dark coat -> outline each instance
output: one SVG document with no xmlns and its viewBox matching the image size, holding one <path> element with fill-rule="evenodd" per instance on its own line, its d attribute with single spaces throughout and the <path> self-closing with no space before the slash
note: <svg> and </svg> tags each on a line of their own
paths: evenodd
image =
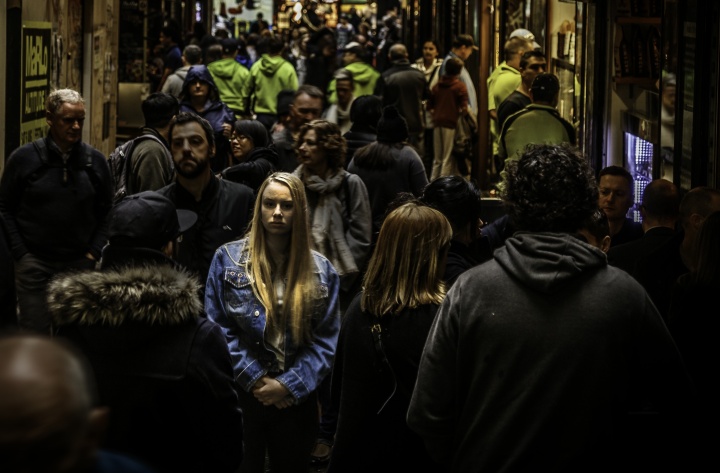
<svg viewBox="0 0 720 473">
<path fill-rule="evenodd" d="M 346 163 L 349 163 L 353 158 L 355 153 L 358 149 L 371 143 L 377 141 L 377 136 L 375 133 L 353 130 L 352 128 L 342 136 L 346 139 Z"/>
<path fill-rule="evenodd" d="M 454 239 L 451 240 L 450 247 L 448 251 L 444 274 L 443 278 L 448 288 L 452 286 L 460 275 L 469 269 L 493 258 L 488 238 L 481 237 L 468 246 Z"/>
<path fill-rule="evenodd" d="M 219 326 L 204 317 L 203 307 L 198 295 L 199 283 L 195 277 L 179 269 L 161 253 L 151 250 L 117 250 L 108 246 L 103 255 L 103 270 L 64 276 L 54 281 L 49 288 L 49 304 L 57 336 L 68 339 L 83 352 L 91 364 L 96 377 L 100 405 L 110 407 L 110 423 L 104 448 L 134 456 L 161 472 L 234 472 L 242 458 L 242 416 L 239 409 L 230 357 L 224 335 Z"/>
<path fill-rule="evenodd" d="M 395 105 L 400 113 L 405 119 L 410 133 L 420 133 L 424 128 L 424 123 L 422 115 L 422 101 L 429 97 L 428 86 L 423 73 L 418 69 L 413 67 L 408 60 L 393 61 L 392 66 L 383 73 L 378 83 L 378 90 L 383 99 L 383 106 Z"/>
<path fill-rule="evenodd" d="M 17 327 L 18 322 L 17 320 L 16 307 L 17 303 L 14 273 L 14 262 L 8 245 L 7 245 L 4 226 L 4 219 L 0 213 L 0 330 L 9 327 Z"/>
<path fill-rule="evenodd" d="M 113 184 L 107 160 L 100 152 L 81 142 L 72 147 L 68 161 L 64 162 L 57 147 L 48 136 L 45 140 L 47 152 L 47 164 L 43 164 L 33 144 L 29 143 L 19 148 L 12 153 L 5 167 L 0 184 L 0 211 L 3 215 L 7 231 L 7 238 L 13 257 L 17 260 L 28 252 L 52 261 L 70 261 L 82 258 L 88 251 L 98 258 L 106 240 L 106 217 L 112 205 Z"/>
<path fill-rule="evenodd" d="M 667 320 L 673 288 L 678 278 L 689 271 L 682 259 L 680 249 L 684 236 L 684 231 L 673 236 L 653 251 L 637 259 L 632 275 L 644 288 L 662 316 Z"/>
<path fill-rule="evenodd" d="M 218 179 L 213 176 L 199 202 L 184 188 L 177 181 L 157 191 L 171 200 L 178 209 L 191 210 L 199 216 L 195 225 L 184 233 L 177 256 L 177 261 L 186 268 L 196 273 L 204 286 L 214 253 L 223 244 L 241 237 L 250 221 L 254 202 L 253 190 L 242 184 Z"/>
<path fill-rule="evenodd" d="M 675 235 L 676 231 L 667 227 L 655 227 L 648 230 L 642 237 L 623 244 L 616 245 L 609 250 L 607 254 L 608 258 L 608 263 L 625 271 L 632 274 L 639 259 L 650 253 L 668 241 Z"/>
<path fill-rule="evenodd" d="M 417 375 L 421 354 L 438 306 L 428 305 L 386 317 L 382 322 L 384 350 L 397 382 L 393 395 L 393 374 L 382 364 L 374 346 L 370 326 L 378 320 L 361 311 L 359 294 L 351 304 L 343 318 L 332 377 L 332 400 L 339 402 L 337 430 L 328 472 L 358 472 L 441 471 L 430 458 L 419 436 L 408 429 L 405 417 Z"/>
<path fill-rule="evenodd" d="M 621 244 L 624 244 L 642 237 L 643 233 L 642 223 L 632 221 L 632 219 L 626 218 L 621 229 L 618 233 L 611 237 L 611 248 Z"/>
<path fill-rule="evenodd" d="M 251 188 L 256 195 L 261 185 L 268 176 L 277 170 L 278 162 L 278 154 L 272 146 L 268 147 L 264 147 L 254 148 L 251 152 L 246 161 L 229 167 L 222 171 L 222 178 L 230 181 L 246 185 Z"/>
<path fill-rule="evenodd" d="M 274 137 L 274 148 L 278 155 L 278 160 L 276 165 L 277 171 L 288 172 L 292 173 L 298 167 L 297 156 L 294 147 L 294 141 L 291 130 L 286 126 L 279 136 Z"/>
</svg>

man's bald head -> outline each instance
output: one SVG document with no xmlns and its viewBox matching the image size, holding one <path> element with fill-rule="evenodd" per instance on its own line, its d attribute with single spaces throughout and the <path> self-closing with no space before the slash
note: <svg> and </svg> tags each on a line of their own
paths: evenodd
<svg viewBox="0 0 720 473">
<path fill-rule="evenodd" d="M 396 43 L 391 46 L 388 53 L 388 56 L 391 61 L 403 60 L 408 58 L 408 52 L 406 47 L 404 44 Z"/>
<path fill-rule="evenodd" d="M 89 372 L 83 360 L 68 347 L 52 339 L 36 336 L 15 336 L 0 339 L 0 421 L 3 427 L 0 431 L 0 471 L 36 472 L 74 471 L 74 467 L 87 461 L 96 447 L 87 442 L 94 433 L 91 384 Z"/>
</svg>

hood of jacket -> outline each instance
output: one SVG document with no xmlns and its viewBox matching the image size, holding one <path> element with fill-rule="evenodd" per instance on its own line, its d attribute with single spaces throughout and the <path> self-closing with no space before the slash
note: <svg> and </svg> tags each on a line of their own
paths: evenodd
<svg viewBox="0 0 720 473">
<path fill-rule="evenodd" d="M 213 78 L 208 68 L 204 65 L 195 65 L 190 68 L 187 73 L 183 82 L 183 86 L 182 90 L 184 95 L 189 84 L 191 84 L 198 80 L 208 83 L 215 92 L 215 96 L 218 97 L 218 90 Z"/>
<path fill-rule="evenodd" d="M 574 279 L 607 266 L 607 257 L 601 250 L 578 239 L 568 234 L 550 233 L 533 233 L 517 232 L 512 237 L 507 239 L 504 246 L 495 251 L 494 256 L 499 265 L 518 281 L 534 290 L 549 294 L 557 291 Z"/>
<path fill-rule="evenodd" d="M 231 80 L 235 75 L 237 73 L 238 67 L 242 67 L 239 63 L 232 58 L 226 58 L 214 61 L 207 66 L 208 70 L 215 76 L 221 78 L 225 80 Z"/>
<path fill-rule="evenodd" d="M 160 326 L 178 325 L 198 317 L 202 312 L 203 306 L 199 296 L 200 285 L 196 277 L 187 272 L 179 270 L 169 265 L 160 265 L 115 267 L 106 270 L 75 273 L 55 279 L 50 285 L 48 291 L 49 308 L 55 326 L 76 324 L 88 326 L 95 325 L 119 326 L 126 322 Z"/>
<path fill-rule="evenodd" d="M 358 61 L 350 64 L 344 67 L 352 74 L 353 81 L 362 84 L 367 84 L 376 79 L 381 75 L 373 67 L 362 61 Z"/>
<path fill-rule="evenodd" d="M 189 70 L 192 66 L 184 66 L 174 71 L 174 74 L 184 81 L 186 77 Z"/>
<path fill-rule="evenodd" d="M 265 54 L 263 54 L 259 62 L 259 65 L 257 66 L 260 70 L 265 76 L 273 76 L 286 61 L 282 56 L 272 56 Z"/>
<path fill-rule="evenodd" d="M 277 167 L 279 160 L 279 156 L 273 144 L 269 144 L 271 145 L 267 147 L 257 147 L 252 150 L 251 151 L 248 157 L 248 161 L 255 161 L 259 159 L 264 159 L 271 163 L 273 166 Z"/>
</svg>

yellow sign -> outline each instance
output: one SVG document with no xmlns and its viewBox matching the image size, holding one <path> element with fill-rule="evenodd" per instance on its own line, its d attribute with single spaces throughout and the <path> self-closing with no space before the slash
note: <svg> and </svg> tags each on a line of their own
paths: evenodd
<svg viewBox="0 0 720 473">
<path fill-rule="evenodd" d="M 22 37 L 21 97 L 21 110 L 20 145 L 25 144 L 33 141 L 38 138 L 45 136 L 46 132 L 45 111 L 45 102 L 50 86 L 50 80 L 51 22 L 27 22 L 23 24 Z"/>
</svg>

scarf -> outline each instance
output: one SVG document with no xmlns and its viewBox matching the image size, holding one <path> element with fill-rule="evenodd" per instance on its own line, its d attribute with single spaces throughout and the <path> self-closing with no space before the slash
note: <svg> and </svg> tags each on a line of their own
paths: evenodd
<svg viewBox="0 0 720 473">
<path fill-rule="evenodd" d="M 300 165 L 293 173 L 302 180 L 306 188 L 318 195 L 317 203 L 314 209 L 311 209 L 311 236 L 316 250 L 326 257 L 333 265 L 339 276 L 343 276 L 358 273 L 359 270 L 355 262 L 345 236 L 344 223 L 342 212 L 342 204 L 339 198 L 339 191 L 348 173 L 342 168 L 339 169 L 325 179 L 305 171 L 304 165 Z M 351 196 L 345 196 L 347 200 Z"/>
</svg>

